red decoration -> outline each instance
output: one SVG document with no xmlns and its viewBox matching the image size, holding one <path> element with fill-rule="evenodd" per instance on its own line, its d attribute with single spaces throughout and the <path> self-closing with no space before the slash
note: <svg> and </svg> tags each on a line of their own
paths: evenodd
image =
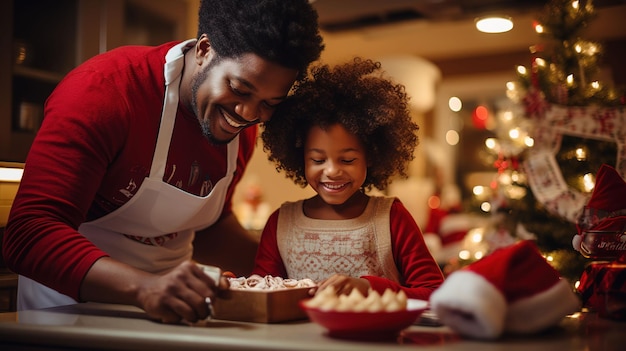
<svg viewBox="0 0 626 351">
<path fill-rule="evenodd" d="M 505 157 L 501 152 L 498 156 L 498 158 L 494 163 L 494 165 L 498 172 L 500 174 L 507 170 L 508 169 L 518 170 L 519 168 L 519 158 L 514 156 L 509 158 Z"/>
<path fill-rule="evenodd" d="M 480 129 L 485 129 L 489 116 L 489 111 L 485 106 L 479 105 L 474 110 L 472 114 L 472 121 L 475 128 Z"/>
<path fill-rule="evenodd" d="M 523 100 L 526 110 L 526 115 L 531 118 L 535 117 L 540 118 L 543 116 L 549 105 L 548 105 L 542 92 L 539 90 L 531 87 L 527 94 L 524 96 Z"/>
<path fill-rule="evenodd" d="M 593 309 L 602 317 L 619 320 L 626 320 L 626 257 L 622 256 L 620 260 L 613 262 L 593 262 L 586 268 L 581 277 L 579 286 L 576 290 L 580 293 L 583 302 L 583 306 Z"/>
</svg>

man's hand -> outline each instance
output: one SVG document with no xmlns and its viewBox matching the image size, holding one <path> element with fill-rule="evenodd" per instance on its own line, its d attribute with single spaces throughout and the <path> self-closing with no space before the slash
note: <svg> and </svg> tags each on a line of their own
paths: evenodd
<svg viewBox="0 0 626 351">
<path fill-rule="evenodd" d="M 217 283 L 202 270 L 194 261 L 185 261 L 164 275 L 158 275 L 142 271 L 108 257 L 104 257 L 97 261 L 92 267 L 83 281 L 81 288 L 81 301 L 87 301 L 133 305 L 144 310 L 150 318 L 167 323 L 176 323 L 182 321 L 193 323 L 208 317 L 210 312 L 206 299 L 216 297 L 220 292 L 229 288 L 229 283 L 226 277 L 220 277 Z"/>
<path fill-rule="evenodd" d="M 139 304 L 149 316 L 165 323 L 174 323 L 183 320 L 192 323 L 206 318 L 211 314 L 207 302 L 207 298 L 214 298 L 220 289 L 228 289 L 228 280 L 222 276 L 217 283 L 198 266 L 193 262 L 189 261 L 181 264 L 170 272 L 162 276 L 158 276 L 154 279 L 147 279 L 140 287 L 137 294 Z"/>
</svg>

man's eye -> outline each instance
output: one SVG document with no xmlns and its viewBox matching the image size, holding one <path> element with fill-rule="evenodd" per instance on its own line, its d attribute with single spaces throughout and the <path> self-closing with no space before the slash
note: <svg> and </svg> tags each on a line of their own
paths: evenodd
<svg viewBox="0 0 626 351">
<path fill-rule="evenodd" d="M 271 103 L 264 101 L 266 102 L 263 102 L 264 105 L 269 108 L 274 109 L 280 104 L 280 102 L 272 104 Z"/>
<path fill-rule="evenodd" d="M 244 96 L 248 94 L 240 90 L 231 84 L 230 87 L 233 93 L 234 93 L 239 96 Z"/>
</svg>

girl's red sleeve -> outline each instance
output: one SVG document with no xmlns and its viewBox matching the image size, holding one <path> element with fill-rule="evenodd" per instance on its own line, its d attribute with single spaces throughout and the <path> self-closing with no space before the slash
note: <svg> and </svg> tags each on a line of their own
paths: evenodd
<svg viewBox="0 0 626 351">
<path fill-rule="evenodd" d="M 390 224 L 392 247 L 392 251 L 397 268 L 400 274 L 401 285 L 385 278 L 372 276 L 361 277 L 368 280 L 373 289 L 381 293 L 388 288 L 396 291 L 403 290 L 409 298 L 428 300 L 432 292 L 442 284 L 444 279 L 442 272 L 430 253 L 423 238 L 422 233 L 412 216 L 400 201 L 396 200 L 392 205 L 390 215 Z"/>
<path fill-rule="evenodd" d="M 255 266 L 251 274 L 257 274 L 263 276 L 270 275 L 280 277 L 287 278 L 287 273 L 279 251 L 276 237 L 279 212 L 277 209 L 268 219 L 262 233 L 255 261 Z"/>
</svg>

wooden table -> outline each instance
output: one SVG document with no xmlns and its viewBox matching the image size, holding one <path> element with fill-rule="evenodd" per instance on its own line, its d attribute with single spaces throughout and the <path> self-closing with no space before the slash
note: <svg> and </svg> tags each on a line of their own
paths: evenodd
<svg viewBox="0 0 626 351">
<path fill-rule="evenodd" d="M 11 312 L 16 310 L 17 296 L 17 289 L 18 275 L 3 269 L 0 269 L 0 312 Z"/>
<path fill-rule="evenodd" d="M 594 313 L 578 313 L 564 318 L 558 326 L 540 334 L 529 336 L 505 336 L 496 341 L 482 341 L 461 338 L 446 327 L 412 326 L 404 330 L 397 339 L 384 341 L 347 340 L 330 338 L 322 327 L 307 320 L 280 324 L 247 323 L 219 320 L 209 320 L 193 325 L 167 325 L 149 320 L 143 311 L 129 306 L 87 303 L 42 310 L 25 311 L 0 314 L 0 350 L 65 350 L 72 348 L 83 350 L 320 350 L 366 351 L 371 350 L 406 350 L 425 349 L 430 350 L 499 351 L 611 351 L 624 350 L 626 346 L 626 323 L 600 318 Z"/>
</svg>

